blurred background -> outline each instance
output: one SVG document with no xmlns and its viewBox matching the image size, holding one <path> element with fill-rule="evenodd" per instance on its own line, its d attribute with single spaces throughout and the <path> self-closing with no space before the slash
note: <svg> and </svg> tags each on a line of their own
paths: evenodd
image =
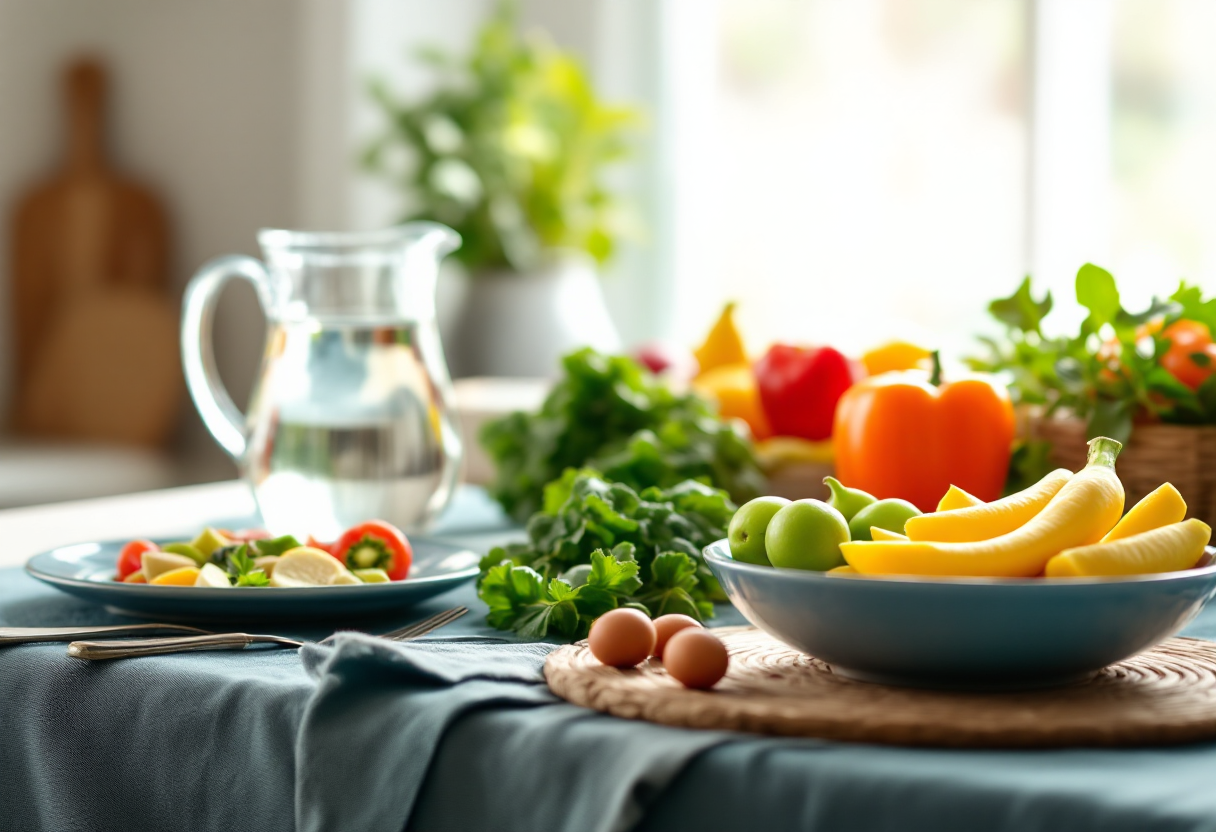
<svg viewBox="0 0 1216 832">
<path fill-rule="evenodd" d="M 509 280 L 511 297 L 572 287 L 568 319 L 551 321 L 555 340 L 581 337 L 609 350 L 658 341 L 686 348 L 699 340 L 728 298 L 752 347 L 778 340 L 831 344 L 853 354 L 894 335 L 962 355 L 986 327 L 986 302 L 1011 292 L 1028 272 L 1057 298 L 1056 326 L 1076 325 L 1071 282 L 1080 263 L 1097 262 L 1117 275 L 1128 307 L 1137 308 L 1187 278 L 1211 292 L 1216 272 L 1216 3 L 1197 0 L 521 0 L 512 19 L 490 0 L 182 0 L 5 0 L 0 5 L 0 201 L 10 217 L 0 240 L 0 410 L 10 415 L 0 449 L 0 505 L 42 502 L 233 477 L 235 469 L 207 434 L 182 390 L 172 322 L 190 274 L 213 255 L 257 252 L 257 228 L 375 229 L 413 215 L 436 217 L 463 231 L 467 246 L 440 277 L 440 317 L 455 375 L 537 375 L 537 354 L 474 345 L 478 302 L 508 303 L 491 288 Z M 217 314 L 215 348 L 222 377 L 242 408 L 258 369 L 265 330 L 253 291 L 234 284 Z M 51 280 L 111 286 L 138 283 L 140 303 L 126 303 L 124 335 L 87 335 L 41 288 Z M 502 149 L 451 127 L 503 112 Z M 533 178 L 524 190 L 489 174 L 524 159 Z M 105 412 L 145 414 L 141 431 L 102 427 Z M 55 396 L 76 377 L 95 380 L 89 398 Z M 515 317 L 535 328 L 526 298 Z M 93 130 L 106 164 L 88 155 Z"/>
</svg>

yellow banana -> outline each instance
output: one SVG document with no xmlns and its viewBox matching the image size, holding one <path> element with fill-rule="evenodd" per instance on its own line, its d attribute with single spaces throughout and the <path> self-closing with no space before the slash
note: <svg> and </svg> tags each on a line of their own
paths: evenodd
<svg viewBox="0 0 1216 832">
<path fill-rule="evenodd" d="M 994 539 L 968 542 L 888 541 L 860 541 L 841 543 L 840 548 L 848 564 L 863 574 L 893 574 L 954 576 L 1033 577 L 1041 574 L 1048 561 L 1064 549 L 1096 543 L 1113 527 L 1123 512 L 1124 490 L 1114 470 L 1114 461 L 1122 445 L 1113 439 L 1099 437 L 1089 442 L 1089 458 L 1085 468 L 1071 477 L 1046 506 L 1023 526 Z"/>
<path fill-rule="evenodd" d="M 905 533 L 912 541 L 968 542 L 992 539 L 1011 532 L 1023 526 L 1042 511 L 1071 478 L 1073 474 L 1065 469 L 1057 469 L 1046 476 L 1032 487 L 991 503 L 948 511 L 921 515 L 909 519 L 905 525 Z"/>
<path fill-rule="evenodd" d="M 1102 543 L 1112 542 L 1171 524 L 1181 522 L 1186 515 L 1187 505 L 1178 491 L 1171 483 L 1165 483 L 1136 503 L 1106 536 L 1102 539 Z"/>
<path fill-rule="evenodd" d="M 1211 536 L 1211 528 L 1196 518 L 1163 526 L 1119 539 L 1065 550 L 1047 562 L 1045 573 L 1047 578 L 1133 575 L 1190 569 L 1199 561 Z"/>
<path fill-rule="evenodd" d="M 941 512 L 984 505 L 983 501 L 960 488 L 952 484 L 937 505 L 936 511 Z"/>
</svg>

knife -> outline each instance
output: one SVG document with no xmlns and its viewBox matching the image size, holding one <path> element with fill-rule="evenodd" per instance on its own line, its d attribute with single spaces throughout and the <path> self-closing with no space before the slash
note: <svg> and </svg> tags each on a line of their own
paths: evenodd
<svg viewBox="0 0 1216 832">
<path fill-rule="evenodd" d="M 156 623 L 145 624 L 61 627 L 0 627 L 0 647 L 18 644 L 46 642 L 70 642 L 79 638 L 100 637 L 111 637 L 133 635 L 148 635 L 154 633 L 209 635 L 211 631 L 183 625 Z"/>
</svg>

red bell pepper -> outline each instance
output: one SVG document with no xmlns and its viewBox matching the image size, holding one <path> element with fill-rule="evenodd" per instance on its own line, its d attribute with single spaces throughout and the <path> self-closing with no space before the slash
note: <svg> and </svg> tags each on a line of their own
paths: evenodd
<svg viewBox="0 0 1216 832">
<path fill-rule="evenodd" d="M 761 401 L 773 433 L 780 436 L 792 436 L 818 441 L 830 438 L 837 404 L 842 395 L 854 383 L 856 376 L 855 368 L 845 356 L 831 347 L 804 347 L 775 343 L 754 366 Z"/>
<path fill-rule="evenodd" d="M 348 529 L 332 546 L 330 553 L 350 569 L 379 568 L 386 572 L 391 581 L 403 580 L 407 575 L 412 561 L 412 549 L 405 535 L 393 525 L 382 521 L 370 521 Z"/>
</svg>

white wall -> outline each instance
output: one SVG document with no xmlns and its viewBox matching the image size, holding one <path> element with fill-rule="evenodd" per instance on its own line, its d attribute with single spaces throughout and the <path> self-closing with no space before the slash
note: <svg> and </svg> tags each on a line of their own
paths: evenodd
<svg viewBox="0 0 1216 832">
<path fill-rule="evenodd" d="M 423 42 L 464 51 L 493 0 L 0 0 L 0 211 L 9 211 L 21 190 L 55 166 L 63 134 L 58 76 L 64 63 L 82 50 L 102 56 L 111 67 L 111 149 L 116 165 L 151 186 L 167 205 L 174 232 L 172 282 L 177 295 L 196 268 L 209 258 L 229 252 L 256 253 L 255 234 L 258 227 L 373 228 L 395 221 L 403 208 L 398 195 L 355 170 L 356 152 L 380 124 L 364 93 L 368 79 L 379 74 L 405 95 L 423 94 L 431 76 L 410 55 Z M 656 75 L 639 53 L 652 54 L 657 13 L 649 0 L 524 0 L 523 23 L 545 27 L 564 46 L 582 53 L 607 95 L 652 104 L 659 99 Z M 656 332 L 663 317 L 656 287 L 662 284 L 653 239 L 626 251 L 604 285 L 626 343 Z M 226 292 L 217 317 L 216 350 L 220 369 L 238 404 L 243 405 L 257 370 L 262 338 L 261 315 L 251 291 L 239 283 Z M 185 397 L 181 443 L 192 461 L 192 478 L 228 477 L 233 470 L 206 434 Z M 7 294 L 8 226 L 0 235 L 0 413 L 11 401 Z M 621 182 L 627 188 L 653 179 L 653 153 L 648 162 Z M 642 200 L 643 218 L 653 217 L 653 205 Z M 653 143 L 655 121 L 644 143 Z"/>
<path fill-rule="evenodd" d="M 102 56 L 111 69 L 110 120 L 111 156 L 117 166 L 151 186 L 167 205 L 173 234 L 172 283 L 176 295 L 198 265 L 221 252 L 256 252 L 254 233 L 258 227 L 295 224 L 296 93 L 299 14 L 295 0 L 210 0 L 206 3 L 158 0 L 3 0 L 0 4 L 0 209 L 9 213 L 20 191 L 55 167 L 64 135 L 58 74 L 65 62 L 82 50 Z M 242 404 L 256 371 L 261 345 L 261 317 L 252 294 L 243 285 L 226 292 L 217 323 L 216 351 L 221 371 Z M 200 476 L 223 475 L 229 469 L 183 397 L 183 445 L 199 458 Z M 9 246 L 7 224 L 0 245 L 0 341 L 7 359 L 10 328 L 7 301 Z M 10 361 L 0 361 L 0 407 L 6 410 L 12 395 Z"/>
</svg>

